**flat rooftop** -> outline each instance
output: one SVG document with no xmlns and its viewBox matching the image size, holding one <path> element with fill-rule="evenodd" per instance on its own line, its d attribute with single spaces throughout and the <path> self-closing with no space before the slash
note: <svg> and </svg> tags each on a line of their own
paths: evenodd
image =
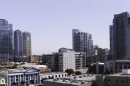
<svg viewBox="0 0 130 86">
<path fill-rule="evenodd" d="M 72 84 L 74 84 L 78 85 L 88 83 L 93 81 L 94 79 L 95 81 L 95 75 L 90 75 L 84 74 L 86 75 L 79 75 L 66 77 L 62 78 L 50 79 L 44 80 L 47 81 L 58 83 Z"/>
<path fill-rule="evenodd" d="M 50 72 L 52 73 L 47 73 L 41 74 L 39 74 L 44 76 L 45 75 L 50 75 L 61 74 L 68 74 L 65 72 Z"/>
<path fill-rule="evenodd" d="M 130 62 L 130 60 L 117 60 L 114 62 Z"/>
</svg>

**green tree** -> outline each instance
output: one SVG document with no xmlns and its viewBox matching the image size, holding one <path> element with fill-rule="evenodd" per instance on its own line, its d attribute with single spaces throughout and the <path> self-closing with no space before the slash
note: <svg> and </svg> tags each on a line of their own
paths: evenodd
<svg viewBox="0 0 130 86">
<path fill-rule="evenodd" d="M 83 74 L 79 71 L 76 71 L 75 74 L 76 75 L 80 75 Z"/>
<path fill-rule="evenodd" d="M 73 69 L 67 69 L 64 71 L 68 73 L 68 75 L 74 74 L 74 73 Z"/>
</svg>

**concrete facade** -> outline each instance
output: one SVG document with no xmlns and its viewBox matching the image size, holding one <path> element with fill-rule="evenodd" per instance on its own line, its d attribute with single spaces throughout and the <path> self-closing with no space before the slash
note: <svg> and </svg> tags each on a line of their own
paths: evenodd
<svg viewBox="0 0 130 86">
<path fill-rule="evenodd" d="M 100 75 L 96 76 L 96 86 L 130 86 L 130 75 L 126 75 L 116 74 L 114 75 Z"/>
<path fill-rule="evenodd" d="M 76 52 L 71 49 L 63 48 L 65 49 L 61 48 L 60 48 L 58 53 L 56 54 L 54 54 L 54 59 L 56 60 L 53 61 L 55 65 L 56 63 L 58 66 L 57 67 L 58 71 L 63 72 L 65 72 L 66 69 L 73 69 L 74 71 L 77 70 L 82 69 L 86 69 L 86 58 L 85 53 Z"/>
<path fill-rule="evenodd" d="M 23 83 L 27 85 L 28 83 L 29 85 L 32 84 L 35 84 L 33 85 L 40 83 L 39 70 L 32 68 L 28 69 L 10 69 L 1 71 L 0 74 L 4 75 L 6 78 L 7 86 L 17 85 L 20 86 L 22 81 L 23 82 L 25 82 Z"/>
<path fill-rule="evenodd" d="M 42 56 L 40 55 L 34 55 L 32 56 L 31 57 L 31 62 L 34 63 L 38 63 L 36 64 L 42 63 Z"/>
<path fill-rule="evenodd" d="M 130 60 L 119 60 L 115 61 L 115 72 L 121 72 L 123 68 L 124 69 L 130 69 Z"/>
<path fill-rule="evenodd" d="M 6 77 L 2 76 L 0 76 L 0 86 L 7 86 Z"/>
<path fill-rule="evenodd" d="M 108 72 L 113 73 L 117 73 L 122 72 L 122 69 L 130 69 L 130 60 L 110 60 L 112 61 L 107 61 L 105 64 L 105 71 Z"/>
<path fill-rule="evenodd" d="M 64 72 L 50 72 L 52 73 L 48 73 L 40 74 L 40 80 L 46 79 L 50 79 L 63 78 L 64 76 L 64 78 L 68 76 L 68 74 Z"/>
</svg>

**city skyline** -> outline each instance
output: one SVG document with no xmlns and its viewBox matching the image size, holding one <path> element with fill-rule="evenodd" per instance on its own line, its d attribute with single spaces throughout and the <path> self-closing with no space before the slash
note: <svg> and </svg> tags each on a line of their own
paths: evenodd
<svg viewBox="0 0 130 86">
<path fill-rule="evenodd" d="M 1 2 L 1 7 L 0 5 L 1 14 L 0 18 L 2 19 L 6 19 L 10 22 L 9 23 L 13 24 L 13 30 L 15 30 L 19 29 L 23 31 L 27 31 L 31 32 L 32 36 L 32 54 L 38 54 L 49 53 L 57 51 L 59 48 L 63 47 L 72 48 L 72 32 L 71 34 L 72 29 L 80 29 L 85 32 L 92 34 L 93 38 L 94 44 L 96 44 L 103 48 L 109 48 L 109 27 L 112 23 L 113 15 L 116 14 L 127 11 L 130 11 L 129 7 L 129 3 L 130 1 L 126 0 L 125 2 L 120 0 L 116 1 L 118 0 L 112 1 L 114 0 L 105 1 L 101 0 L 97 1 L 91 1 L 81 0 L 83 1 L 75 0 L 71 0 L 73 1 L 67 0 L 63 1 L 57 0 L 53 1 L 51 0 L 45 1 L 41 0 L 37 1 L 27 0 L 29 1 L 23 0 L 18 0 L 20 1 L 14 0 L 10 1 L 6 0 L 2 1 Z M 122 8 L 122 4 L 124 4 L 123 6 Z"/>
</svg>

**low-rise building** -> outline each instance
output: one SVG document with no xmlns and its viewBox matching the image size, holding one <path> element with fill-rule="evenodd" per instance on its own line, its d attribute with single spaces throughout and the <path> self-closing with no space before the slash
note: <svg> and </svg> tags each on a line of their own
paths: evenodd
<svg viewBox="0 0 130 86">
<path fill-rule="evenodd" d="M 66 77 L 68 76 L 68 74 L 64 72 L 51 72 L 53 73 L 48 73 L 40 74 L 40 80 L 49 79 L 53 79 Z"/>
<path fill-rule="evenodd" d="M 107 71 L 111 73 L 115 73 L 122 72 L 122 69 L 130 69 L 130 60 L 110 60 L 112 61 L 107 61 L 105 64 L 105 69 L 106 73 Z"/>
<path fill-rule="evenodd" d="M 42 73 L 50 73 L 51 71 L 52 70 L 45 65 L 37 65 L 34 63 L 28 63 L 24 64 L 18 67 L 29 68 L 34 68 L 39 70 L 41 74 Z"/>
<path fill-rule="evenodd" d="M 29 62 L 30 57 L 28 56 L 14 56 L 13 58 L 13 62 Z"/>
<path fill-rule="evenodd" d="M 96 78 L 96 86 L 130 86 L 130 70 L 125 69 L 125 71 L 123 68 L 122 73 L 115 74 L 105 75 L 97 75 Z"/>
<path fill-rule="evenodd" d="M 42 63 L 42 56 L 40 55 L 34 55 L 32 56 L 31 57 L 31 62 L 34 63 L 38 63 L 36 64 Z"/>
<path fill-rule="evenodd" d="M 6 77 L 2 75 L 0 75 L 0 86 L 7 86 Z"/>
<path fill-rule="evenodd" d="M 58 53 L 53 53 L 53 57 L 52 61 L 53 67 L 54 70 L 60 72 L 58 71 L 63 72 L 64 72 L 68 69 L 73 69 L 74 71 L 82 69 L 83 71 L 80 72 L 85 73 L 87 72 L 86 63 L 86 58 L 85 53 L 81 52 L 75 52 L 74 50 L 65 48 L 60 48 Z"/>
<path fill-rule="evenodd" d="M 90 75 L 92 76 L 84 75 L 80 75 L 76 76 L 71 76 L 63 78 L 59 78 L 51 79 L 43 80 L 42 84 L 44 85 L 42 86 L 91 86 L 93 82 L 94 79 L 95 81 L 95 76 Z"/>
<path fill-rule="evenodd" d="M 116 60 L 115 63 L 115 72 L 121 72 L 123 68 L 124 69 L 130 69 L 130 60 Z"/>
<path fill-rule="evenodd" d="M 38 70 L 34 68 L 25 69 L 21 68 L 23 69 L 12 69 L 2 70 L 0 73 L 1 74 L 5 77 L 6 77 L 7 86 L 19 85 L 18 86 L 25 84 L 26 85 L 35 85 L 39 83 L 40 83 L 39 70 Z"/>
<path fill-rule="evenodd" d="M 80 72 L 85 73 L 87 72 L 86 63 L 86 54 L 82 52 L 75 52 L 74 50 L 66 48 L 60 48 L 59 51 L 51 54 L 43 55 L 42 60 L 43 64 L 48 66 L 48 67 L 52 69 L 52 71 L 59 72 L 64 72 L 68 69 L 73 69 L 75 71 L 82 71 Z"/>
</svg>

